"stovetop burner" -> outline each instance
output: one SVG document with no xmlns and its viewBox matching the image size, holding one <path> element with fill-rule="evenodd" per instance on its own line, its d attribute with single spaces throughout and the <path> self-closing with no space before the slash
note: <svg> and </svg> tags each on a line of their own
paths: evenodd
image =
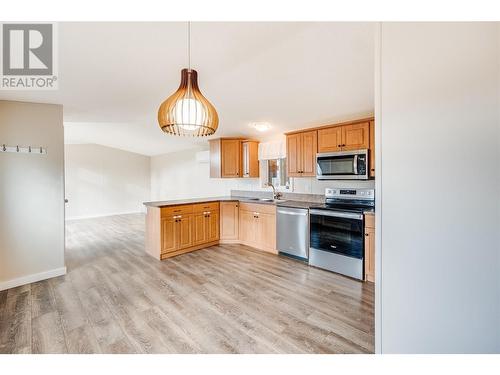
<svg viewBox="0 0 500 375">
<path fill-rule="evenodd" d="M 311 206 L 312 209 L 321 209 L 349 212 L 362 213 L 374 209 L 375 205 L 374 189 L 342 189 L 334 188 L 332 189 L 326 189 L 325 194 L 325 204 Z"/>
</svg>

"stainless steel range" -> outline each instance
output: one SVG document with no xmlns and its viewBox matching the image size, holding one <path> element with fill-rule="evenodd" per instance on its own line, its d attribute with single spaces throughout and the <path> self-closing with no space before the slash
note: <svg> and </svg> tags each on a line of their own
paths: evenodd
<svg viewBox="0 0 500 375">
<path fill-rule="evenodd" d="M 373 210 L 375 205 L 375 195 L 373 189 L 360 189 L 326 188 L 325 193 L 325 204 L 310 207 L 310 237 L 309 264 L 317 267 L 322 268 L 362 280 L 364 276 L 364 211 Z"/>
</svg>

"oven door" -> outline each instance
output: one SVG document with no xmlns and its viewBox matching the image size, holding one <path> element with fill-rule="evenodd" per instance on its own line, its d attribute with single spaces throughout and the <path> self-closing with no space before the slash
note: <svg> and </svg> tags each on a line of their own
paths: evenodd
<svg viewBox="0 0 500 375">
<path fill-rule="evenodd" d="M 367 153 L 365 150 L 352 151 L 329 153 L 319 153 L 316 158 L 317 178 L 320 179 L 368 179 L 367 168 Z"/>
<path fill-rule="evenodd" d="M 363 215 L 356 213 L 326 210 L 310 209 L 310 247 L 315 249 L 338 254 L 353 258 L 360 259 L 364 259 L 364 234 Z"/>
</svg>

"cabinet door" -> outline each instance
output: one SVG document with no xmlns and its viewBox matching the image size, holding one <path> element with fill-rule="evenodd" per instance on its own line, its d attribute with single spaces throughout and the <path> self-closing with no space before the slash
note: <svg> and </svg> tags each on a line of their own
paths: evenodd
<svg viewBox="0 0 500 375">
<path fill-rule="evenodd" d="M 374 126 L 375 128 L 375 123 L 374 121 L 370 121 L 369 126 L 369 159 L 370 177 L 375 177 L 375 131 Z"/>
<path fill-rule="evenodd" d="M 175 224 L 178 224 L 171 218 L 166 219 L 161 219 L 161 253 L 166 253 L 171 252 L 177 250 L 176 241 Z"/>
<path fill-rule="evenodd" d="M 221 177 L 241 177 L 241 140 L 222 139 L 221 142 Z"/>
<path fill-rule="evenodd" d="M 301 147 L 302 161 L 302 167 L 300 175 L 306 177 L 316 176 L 316 165 L 317 143 L 317 131 L 311 131 L 302 133 Z"/>
<path fill-rule="evenodd" d="M 211 242 L 220 240 L 219 239 L 219 214 L 217 213 L 212 212 L 205 217 L 206 224 L 207 242 Z"/>
<path fill-rule="evenodd" d="M 342 126 L 334 127 L 323 129 L 318 130 L 318 152 L 320 153 L 340 151 L 342 146 Z"/>
<path fill-rule="evenodd" d="M 220 202 L 220 240 L 238 240 L 239 224 L 239 206 L 238 202 Z"/>
<path fill-rule="evenodd" d="M 367 281 L 374 282 L 375 276 L 375 251 L 374 253 L 375 245 L 375 232 L 374 228 L 365 228 L 365 280 Z"/>
<path fill-rule="evenodd" d="M 194 215 L 193 216 L 193 245 L 198 245 L 207 242 L 206 219 L 206 215 L 202 213 L 198 213 Z"/>
<path fill-rule="evenodd" d="M 193 217 L 194 216 L 190 215 L 188 216 L 184 216 L 176 221 L 176 229 L 177 243 L 178 250 L 186 248 L 193 246 L 193 239 L 192 237 L 193 227 L 192 223 Z"/>
<path fill-rule="evenodd" d="M 342 149 L 346 151 L 350 150 L 369 149 L 369 122 L 365 122 L 367 123 L 362 123 L 342 126 Z"/>
<path fill-rule="evenodd" d="M 239 222 L 240 226 L 239 231 L 239 238 L 241 242 L 248 243 L 255 243 L 255 220 L 253 212 L 244 210 L 240 210 L 240 218 Z"/>
<path fill-rule="evenodd" d="M 302 166 L 301 145 L 302 133 L 290 135 L 287 136 L 287 171 L 289 177 L 301 177 Z"/>
<path fill-rule="evenodd" d="M 242 177 L 252 178 L 253 177 L 259 177 L 259 171 L 258 148 L 258 142 L 254 141 L 246 141 L 242 143 Z"/>
<path fill-rule="evenodd" d="M 263 250 L 272 252 L 276 252 L 276 216 L 272 214 L 263 213 L 259 213 L 256 219 L 256 235 L 257 247 Z"/>
</svg>

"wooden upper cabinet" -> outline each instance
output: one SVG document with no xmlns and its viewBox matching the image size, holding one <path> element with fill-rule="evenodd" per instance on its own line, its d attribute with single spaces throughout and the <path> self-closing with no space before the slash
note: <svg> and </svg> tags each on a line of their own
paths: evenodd
<svg viewBox="0 0 500 375">
<path fill-rule="evenodd" d="M 316 172 L 315 165 L 316 165 L 317 141 L 317 131 L 308 131 L 310 132 L 305 132 L 293 134 L 287 136 L 287 171 L 289 177 L 298 177 L 315 176 Z"/>
<path fill-rule="evenodd" d="M 342 126 L 334 127 L 323 129 L 318 130 L 318 153 L 325 153 L 332 152 L 341 151 L 342 147 Z"/>
<path fill-rule="evenodd" d="M 241 177 L 241 140 L 225 139 L 221 139 L 221 177 Z"/>
<path fill-rule="evenodd" d="M 210 178 L 229 178 L 252 177 L 259 177 L 258 146 L 258 142 L 247 140 L 240 138 L 222 138 L 209 141 L 210 149 Z"/>
<path fill-rule="evenodd" d="M 259 177 L 259 169 L 258 150 L 258 146 L 259 142 L 255 141 L 242 141 L 242 177 L 250 178 Z"/>
<path fill-rule="evenodd" d="M 307 176 L 310 177 L 316 175 L 316 165 L 317 143 L 317 131 L 312 131 L 308 132 L 302 133 L 302 148 L 301 152 L 302 156 L 302 171 L 301 175 L 305 177 Z"/>
<path fill-rule="evenodd" d="M 342 126 L 342 151 L 365 149 L 369 149 L 369 122 L 365 122 L 363 123 L 347 125 Z"/>
<path fill-rule="evenodd" d="M 370 170 L 369 171 L 370 177 L 375 177 L 375 123 L 374 121 L 370 121 L 369 126 L 369 139 L 370 137 L 369 144 L 369 166 Z"/>
<path fill-rule="evenodd" d="M 299 177 L 302 175 L 300 174 L 302 167 L 301 144 L 302 133 L 290 135 L 287 136 L 287 171 L 289 177 Z"/>
</svg>

